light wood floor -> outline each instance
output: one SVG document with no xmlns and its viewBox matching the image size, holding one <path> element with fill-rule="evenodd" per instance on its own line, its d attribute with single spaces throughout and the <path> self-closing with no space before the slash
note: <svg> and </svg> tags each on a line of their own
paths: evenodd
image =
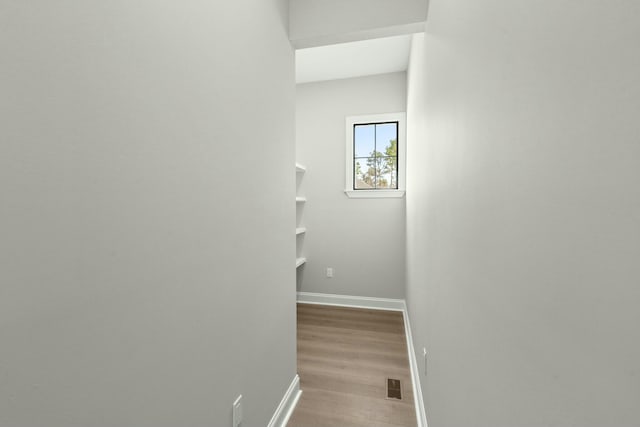
<svg viewBox="0 0 640 427">
<path fill-rule="evenodd" d="M 402 312 L 346 308 L 306 304 L 298 304 L 298 344 L 298 371 L 301 381 L 302 396 L 287 426 L 296 427 L 412 427 L 417 426 Z M 386 381 L 388 377 L 402 380 L 403 400 L 386 400 Z"/>
</svg>

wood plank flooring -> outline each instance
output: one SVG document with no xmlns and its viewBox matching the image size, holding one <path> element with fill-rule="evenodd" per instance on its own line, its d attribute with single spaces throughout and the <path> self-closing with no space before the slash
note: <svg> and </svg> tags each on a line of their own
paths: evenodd
<svg viewBox="0 0 640 427">
<path fill-rule="evenodd" d="M 298 371 L 301 381 L 302 396 L 289 422 L 286 427 L 413 427 L 417 425 L 414 406 L 414 401 L 402 313 L 398 312 L 337 307 L 307 304 L 298 304 L 297 318 L 298 322 L 297 342 L 298 356 Z M 386 400 L 386 378 L 401 379 L 403 396 L 402 400 Z"/>
</svg>

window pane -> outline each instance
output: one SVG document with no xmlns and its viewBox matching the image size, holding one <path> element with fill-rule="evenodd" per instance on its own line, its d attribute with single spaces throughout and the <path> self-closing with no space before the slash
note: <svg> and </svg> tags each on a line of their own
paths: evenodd
<svg viewBox="0 0 640 427">
<path fill-rule="evenodd" d="M 375 158 L 371 157 L 372 158 L 361 158 L 355 159 L 354 164 L 354 189 L 371 189 L 375 187 L 375 169 L 373 166 L 375 163 Z"/>
<path fill-rule="evenodd" d="M 376 124 L 376 150 L 385 156 L 397 156 L 397 123 Z"/>
<path fill-rule="evenodd" d="M 354 125 L 354 157 L 368 157 L 373 154 L 375 147 L 375 125 Z"/>
<path fill-rule="evenodd" d="M 380 157 L 376 159 L 377 169 L 377 175 L 379 178 L 377 182 L 377 187 L 379 188 L 396 189 L 398 185 L 397 180 L 397 157 Z"/>
</svg>

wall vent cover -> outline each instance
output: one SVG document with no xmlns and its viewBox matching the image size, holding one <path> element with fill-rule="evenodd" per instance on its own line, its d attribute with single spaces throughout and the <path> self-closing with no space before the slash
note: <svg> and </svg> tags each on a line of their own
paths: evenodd
<svg viewBox="0 0 640 427">
<path fill-rule="evenodd" d="M 386 383 L 386 398 L 389 399 L 402 400 L 402 387 L 400 379 L 387 378 Z"/>
</svg>

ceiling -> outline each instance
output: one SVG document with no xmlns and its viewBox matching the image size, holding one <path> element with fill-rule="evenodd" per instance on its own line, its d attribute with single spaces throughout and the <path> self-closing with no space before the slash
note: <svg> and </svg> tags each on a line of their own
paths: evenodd
<svg viewBox="0 0 640 427">
<path fill-rule="evenodd" d="M 411 44 L 411 34 L 391 37 L 338 44 L 296 50 L 296 83 L 303 83 L 340 79 L 402 71 L 406 71 L 408 66 Z"/>
</svg>

